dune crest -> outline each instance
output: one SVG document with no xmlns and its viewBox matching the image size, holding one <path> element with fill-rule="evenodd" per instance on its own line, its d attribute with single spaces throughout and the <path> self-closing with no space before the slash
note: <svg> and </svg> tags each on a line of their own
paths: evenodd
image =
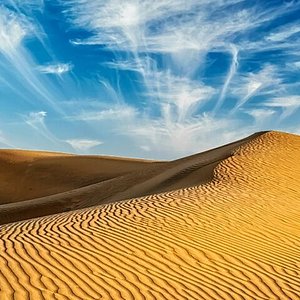
<svg viewBox="0 0 300 300">
<path fill-rule="evenodd" d="M 214 170 L 213 180 L 205 184 L 94 207 L 0 226 L 0 299 L 191 299 L 300 299 L 300 153 L 300 136 L 270 132 L 258 136 L 236 148 L 233 154 L 220 162 Z"/>
</svg>

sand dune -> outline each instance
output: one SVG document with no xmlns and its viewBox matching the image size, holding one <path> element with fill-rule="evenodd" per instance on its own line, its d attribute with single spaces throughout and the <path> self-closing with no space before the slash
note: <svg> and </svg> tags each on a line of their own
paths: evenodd
<svg viewBox="0 0 300 300">
<path fill-rule="evenodd" d="M 236 148 L 263 133 L 257 133 L 247 138 L 231 144 L 178 160 L 167 162 L 158 162 L 142 160 L 108 157 L 71 155 L 56 153 L 13 150 L 0 150 L 0 224 L 22 220 L 101 204 L 108 203 L 130 198 L 143 196 L 197 185 L 212 180 L 214 167 L 222 160 L 230 156 Z"/>
<path fill-rule="evenodd" d="M 57 193 L 89 185 L 97 182 L 106 180 L 123 175 L 132 171 L 136 171 L 142 169 L 152 163 L 151 161 L 134 159 L 94 156 L 74 155 L 59 153 L 17 150 L 0 150 L 0 204 L 13 203 Z"/>
<path fill-rule="evenodd" d="M 254 137 L 234 150 L 233 154 L 224 159 L 214 168 L 212 180 L 205 184 L 89 208 L 4 225 L 0 226 L 0 299 L 202 299 L 300 299 L 300 136 L 270 132 Z M 172 187 L 172 177 L 166 187 Z"/>
</svg>

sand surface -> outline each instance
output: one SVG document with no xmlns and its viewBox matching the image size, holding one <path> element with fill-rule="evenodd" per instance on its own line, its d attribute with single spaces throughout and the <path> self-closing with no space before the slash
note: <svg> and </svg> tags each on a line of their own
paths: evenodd
<svg viewBox="0 0 300 300">
<path fill-rule="evenodd" d="M 243 144 L 215 167 L 211 181 L 201 185 L 93 207 L 4 225 L 0 226 L 0 299 L 168 299 L 300 299 L 300 137 L 276 132 L 270 132 L 258 136 Z"/>
</svg>

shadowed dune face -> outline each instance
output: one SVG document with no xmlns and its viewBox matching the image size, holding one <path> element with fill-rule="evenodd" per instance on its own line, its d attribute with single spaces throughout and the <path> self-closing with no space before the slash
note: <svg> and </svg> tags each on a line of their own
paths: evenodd
<svg viewBox="0 0 300 300">
<path fill-rule="evenodd" d="M 173 191 L 35 219 L 0 226 L 0 299 L 176 299 L 300 299 L 300 156 L 300 136 L 271 132 L 259 136 L 238 147 L 231 156 L 223 160 L 215 167 L 213 180 L 203 185 Z"/>
<path fill-rule="evenodd" d="M 213 177 L 213 170 L 220 161 L 230 156 L 236 148 L 261 134 L 257 133 L 247 138 L 228 145 L 178 160 L 167 162 L 160 162 L 132 159 L 95 156 L 79 156 L 56 153 L 12 150 L 0 150 L 0 224 L 32 218 L 111 202 L 189 187 L 210 181 Z"/>
<path fill-rule="evenodd" d="M 123 175 L 130 172 L 140 170 L 151 163 L 150 161 L 133 159 L 93 156 L 83 156 L 46 152 L 14 150 L 0 150 L 0 204 L 13 203 L 67 191 Z"/>
</svg>

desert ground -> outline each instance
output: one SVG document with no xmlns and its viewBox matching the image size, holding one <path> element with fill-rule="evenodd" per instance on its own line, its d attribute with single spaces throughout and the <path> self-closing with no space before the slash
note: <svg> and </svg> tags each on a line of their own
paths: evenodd
<svg viewBox="0 0 300 300">
<path fill-rule="evenodd" d="M 164 162 L 93 156 L 82 156 L 54 153 L 13 150 L 0 150 L 0 269 L 0 299 L 192 299 L 300 299 L 300 136 L 277 132 L 260 132 L 240 141 L 202 153 L 174 161 Z"/>
</svg>

